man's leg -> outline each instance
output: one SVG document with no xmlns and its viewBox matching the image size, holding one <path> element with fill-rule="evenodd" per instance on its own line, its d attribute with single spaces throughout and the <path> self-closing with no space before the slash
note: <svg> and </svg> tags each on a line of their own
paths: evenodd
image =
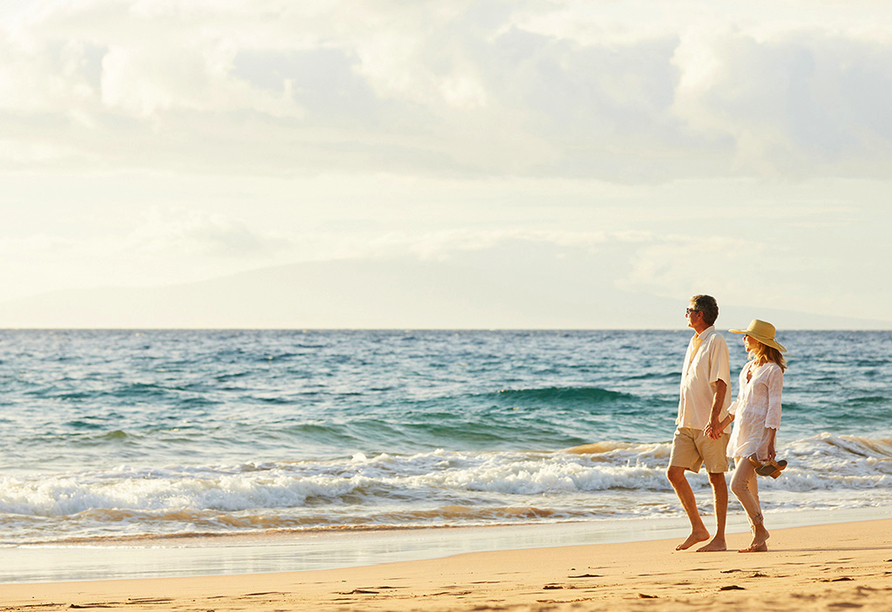
<svg viewBox="0 0 892 612">
<path fill-rule="evenodd" d="M 728 503 L 728 489 L 724 472 L 709 473 L 710 483 L 713 489 L 716 524 L 716 533 L 712 540 L 704 546 L 698 549 L 698 552 L 706 552 L 725 551 L 727 548 L 725 538 L 725 531 Z"/>
<path fill-rule="evenodd" d="M 667 477 L 675 491 L 691 524 L 692 530 L 688 538 L 676 547 L 676 550 L 685 550 L 697 543 L 709 539 L 709 533 L 704 524 L 697 508 L 695 497 L 685 474 L 685 468 L 678 466 L 670 466 L 667 471 Z"/>
</svg>

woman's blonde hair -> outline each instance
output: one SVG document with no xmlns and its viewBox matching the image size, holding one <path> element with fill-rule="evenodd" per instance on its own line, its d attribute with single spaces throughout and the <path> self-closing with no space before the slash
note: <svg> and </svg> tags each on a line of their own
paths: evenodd
<svg viewBox="0 0 892 612">
<path fill-rule="evenodd" d="M 749 336 L 751 339 L 756 341 L 756 345 L 754 346 L 752 351 L 754 358 L 757 362 L 764 360 L 776 363 L 784 372 L 787 368 L 785 358 L 779 350 L 773 347 L 767 345 L 757 340 L 756 338 Z"/>
</svg>

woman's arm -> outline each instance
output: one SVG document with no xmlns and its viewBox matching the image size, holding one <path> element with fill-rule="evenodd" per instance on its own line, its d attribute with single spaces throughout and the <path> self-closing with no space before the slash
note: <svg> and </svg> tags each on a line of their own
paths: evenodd
<svg viewBox="0 0 892 612">
<path fill-rule="evenodd" d="M 777 429 L 769 428 L 769 439 L 767 453 L 768 451 L 768 460 L 773 461 L 776 457 L 776 437 Z"/>
<path fill-rule="evenodd" d="M 767 381 L 768 391 L 768 408 L 764 427 L 768 428 L 769 438 L 767 451 L 769 460 L 774 460 L 776 456 L 776 436 L 781 420 L 781 402 L 783 382 L 783 371 L 779 366 L 772 369 Z"/>
<path fill-rule="evenodd" d="M 768 406 L 765 421 L 765 427 L 776 430 L 779 428 L 781 420 L 781 404 L 783 381 L 783 371 L 778 367 L 774 367 L 768 376 L 767 384 L 768 398 Z"/>
</svg>

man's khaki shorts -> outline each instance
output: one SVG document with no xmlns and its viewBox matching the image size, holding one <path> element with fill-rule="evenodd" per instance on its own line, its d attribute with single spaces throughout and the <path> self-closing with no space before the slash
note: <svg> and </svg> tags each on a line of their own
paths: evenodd
<svg viewBox="0 0 892 612">
<path fill-rule="evenodd" d="M 705 465 L 708 473 L 722 473 L 728 471 L 728 461 L 726 455 L 726 451 L 730 436 L 728 433 L 723 433 L 719 439 L 712 439 L 705 435 L 704 430 L 680 427 L 675 432 L 669 463 L 670 466 L 683 467 L 694 472 L 699 472 L 701 465 Z"/>
</svg>

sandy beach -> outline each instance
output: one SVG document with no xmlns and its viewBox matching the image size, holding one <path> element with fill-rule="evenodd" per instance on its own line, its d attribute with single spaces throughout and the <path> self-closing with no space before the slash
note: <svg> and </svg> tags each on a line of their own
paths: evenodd
<svg viewBox="0 0 892 612">
<path fill-rule="evenodd" d="M 769 553 L 743 555 L 735 551 L 748 543 L 748 534 L 730 534 L 729 543 L 735 550 L 722 553 L 675 552 L 675 540 L 474 553 L 424 561 L 392 563 L 347 569 L 285 573 L 110 581 L 0 585 L 0 610 L 8 611 L 88 609 L 216 611 L 345 610 L 660 610 L 712 609 L 718 603 L 739 610 L 789 610 L 801 607 L 810 610 L 892 610 L 892 519 L 773 530 Z"/>
</svg>

